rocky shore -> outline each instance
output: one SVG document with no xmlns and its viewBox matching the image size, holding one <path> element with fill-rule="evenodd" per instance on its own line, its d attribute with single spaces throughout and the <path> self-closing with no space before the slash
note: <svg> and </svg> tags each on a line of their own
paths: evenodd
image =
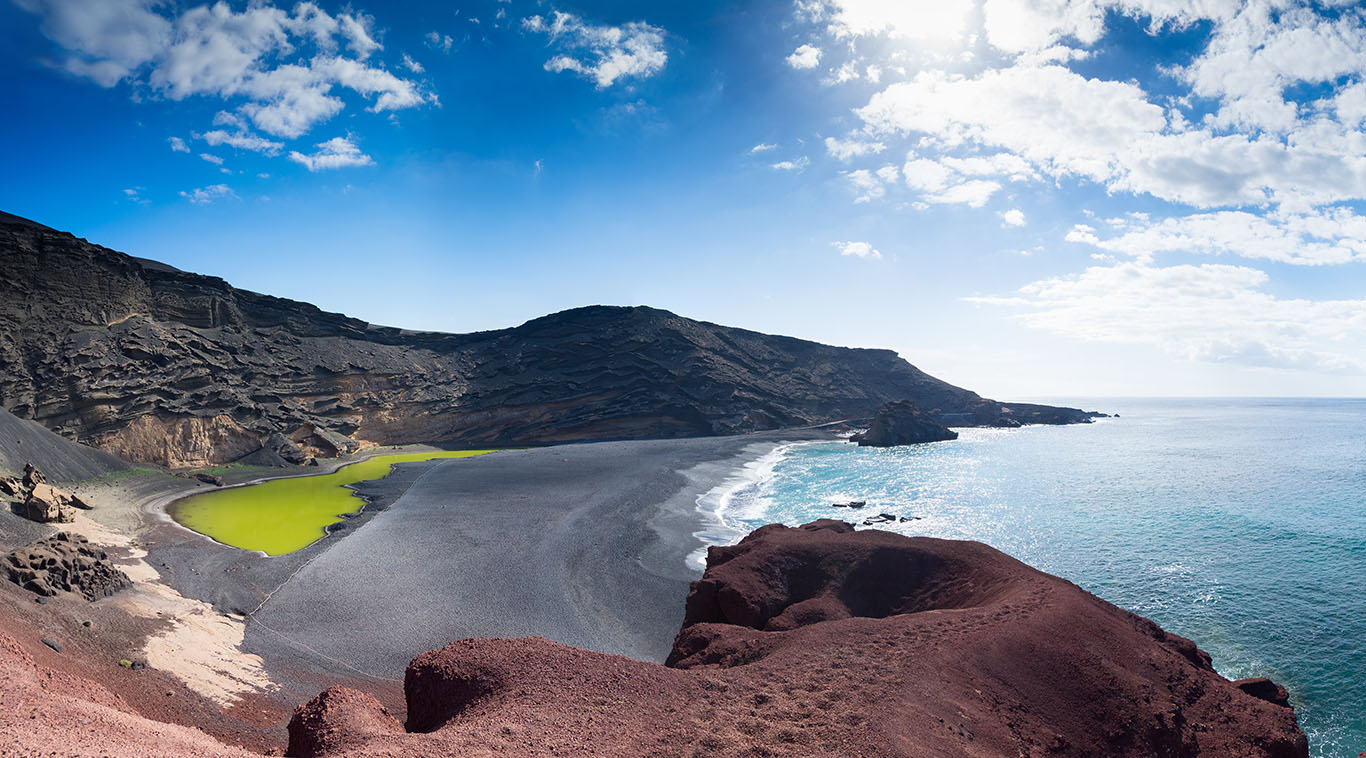
<svg viewBox="0 0 1366 758">
<path fill-rule="evenodd" d="M 402 679 L 406 705 L 387 705 L 357 685 L 332 687 L 295 710 L 289 724 L 289 756 L 769 755 L 950 756 L 1307 756 L 1307 745 L 1281 689 L 1266 680 L 1228 682 L 1194 643 L 978 543 L 906 537 L 825 520 L 799 527 L 764 526 L 734 547 L 710 549 L 706 574 L 691 587 L 683 623 L 666 666 L 581 650 L 539 638 L 462 640 L 413 658 Z M 104 687 L 52 672 L 15 639 L 0 634 L 0 751 L 67 755 L 248 754 L 196 731 L 144 718 Z"/>
</svg>

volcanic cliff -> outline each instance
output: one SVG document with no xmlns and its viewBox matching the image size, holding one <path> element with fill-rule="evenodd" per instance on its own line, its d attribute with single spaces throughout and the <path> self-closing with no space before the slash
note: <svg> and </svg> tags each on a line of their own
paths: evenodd
<svg viewBox="0 0 1366 758">
<path fill-rule="evenodd" d="M 953 426 L 1083 422 L 1092 415 L 1075 409 L 996 402 L 929 376 L 887 350 L 843 348 L 700 322 L 648 307 L 586 307 L 539 318 L 514 328 L 471 334 L 426 333 L 376 326 L 303 303 L 237 289 L 221 280 L 123 254 L 12 215 L 0 215 L 0 406 L 62 434 L 130 460 L 189 467 L 232 461 L 267 448 L 256 460 L 302 462 L 308 455 L 337 455 L 368 444 L 443 442 L 474 445 L 530 444 L 578 440 L 730 434 L 868 417 L 889 400 L 907 400 Z"/>
</svg>

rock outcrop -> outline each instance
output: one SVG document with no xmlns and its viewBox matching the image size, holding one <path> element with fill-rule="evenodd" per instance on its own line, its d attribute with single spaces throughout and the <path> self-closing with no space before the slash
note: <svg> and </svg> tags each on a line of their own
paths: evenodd
<svg viewBox="0 0 1366 758">
<path fill-rule="evenodd" d="M 70 494 L 44 483 L 39 483 L 29 491 L 24 502 L 23 515 L 28 519 L 42 523 L 72 523 L 75 519 L 76 513 L 72 505 L 72 498 Z"/>
<path fill-rule="evenodd" d="M 0 406 L 63 435 L 130 459 L 183 467 L 216 464 L 253 456 L 268 463 L 331 456 L 371 443 L 454 442 L 482 446 L 615 438 L 670 437 L 737 433 L 868 417 L 889 400 L 910 399 L 926 412 L 959 425 L 1080 422 L 1091 418 L 1081 410 L 998 403 L 929 376 L 889 351 L 841 348 L 700 322 L 652 308 L 586 307 L 535 319 L 515 328 L 463 335 L 416 332 L 376 326 L 302 303 L 236 289 L 225 282 L 119 253 L 21 219 L 0 217 Z M 278 443 L 277 434 L 289 439 L 300 453 Z"/>
<path fill-rule="evenodd" d="M 290 755 L 368 756 L 395 755 L 809 756 L 814 755 L 905 756 L 1251 756 L 1304 758 L 1307 743 L 1278 687 L 1264 680 L 1228 681 L 1217 674 L 1194 643 L 981 544 L 907 537 L 823 519 L 799 528 L 764 526 L 734 547 L 710 548 L 706 575 L 695 583 L 668 667 L 579 650 L 538 638 L 464 640 L 414 658 L 404 678 L 409 720 L 402 728 L 374 699 L 353 691 L 331 690 L 297 710 L 290 726 Z"/>
<path fill-rule="evenodd" d="M 42 523 L 72 523 L 75 519 L 77 509 L 90 510 L 94 507 L 82 498 L 48 484 L 45 475 L 32 464 L 25 464 L 22 478 L 8 477 L 0 479 L 0 500 L 12 499 L 17 506 L 16 511 L 28 519 Z"/>
<path fill-rule="evenodd" d="M 130 578 L 114 566 L 106 553 L 92 545 L 86 538 L 64 532 L 18 549 L 6 555 L 1 563 L 10 581 L 41 596 L 54 596 L 59 592 L 75 592 L 92 601 L 115 593 L 131 584 Z"/>
<path fill-rule="evenodd" d="M 861 446 L 887 447 L 958 439 L 958 433 L 949 429 L 928 414 L 924 413 L 912 401 L 900 400 L 885 404 L 873 418 L 867 430 L 849 438 Z"/>
</svg>

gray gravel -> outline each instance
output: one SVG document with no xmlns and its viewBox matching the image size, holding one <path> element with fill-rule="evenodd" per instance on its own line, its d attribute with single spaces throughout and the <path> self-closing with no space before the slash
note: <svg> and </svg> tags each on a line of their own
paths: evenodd
<svg viewBox="0 0 1366 758">
<path fill-rule="evenodd" d="M 684 560 L 700 543 L 691 535 L 700 527 L 695 498 L 736 470 L 744 458 L 756 457 L 793 433 L 770 436 L 595 443 L 513 451 L 431 464 L 395 503 L 341 540 L 331 538 L 252 616 L 246 646 L 286 679 L 289 672 L 271 663 L 283 661 L 320 673 L 399 678 L 412 656 L 462 638 L 540 636 L 577 647 L 662 662 L 679 627 L 689 582 L 697 577 Z"/>
</svg>

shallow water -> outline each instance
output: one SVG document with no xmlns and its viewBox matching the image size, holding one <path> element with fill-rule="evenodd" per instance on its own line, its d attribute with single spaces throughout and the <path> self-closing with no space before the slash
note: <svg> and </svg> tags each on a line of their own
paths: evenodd
<svg viewBox="0 0 1366 758">
<path fill-rule="evenodd" d="M 1288 688 L 1315 757 L 1353 758 L 1366 747 L 1366 439 L 1366 400 L 1109 400 L 1068 403 L 1122 414 L 1094 425 L 1003 430 L 964 429 L 958 441 L 885 450 L 863 449 L 844 443 L 798 444 L 781 449 L 699 500 L 699 507 L 721 519 L 702 536 L 713 543 L 731 543 L 753 528 L 773 521 L 796 525 L 818 517 L 853 518 L 850 511 L 830 507 L 835 501 L 868 500 L 860 518 L 885 512 L 924 518 L 882 527 L 909 534 L 980 540 L 1196 640 L 1226 677 L 1269 676 Z"/>
<path fill-rule="evenodd" d="M 359 512 L 365 503 L 346 485 L 383 478 L 395 464 L 479 455 L 491 451 L 437 451 L 376 456 L 341 468 L 329 474 L 276 479 L 252 485 L 214 490 L 179 501 L 169 511 L 178 523 L 224 544 L 248 550 L 261 551 L 273 556 L 298 551 L 325 537 L 327 527 Z"/>
</svg>

